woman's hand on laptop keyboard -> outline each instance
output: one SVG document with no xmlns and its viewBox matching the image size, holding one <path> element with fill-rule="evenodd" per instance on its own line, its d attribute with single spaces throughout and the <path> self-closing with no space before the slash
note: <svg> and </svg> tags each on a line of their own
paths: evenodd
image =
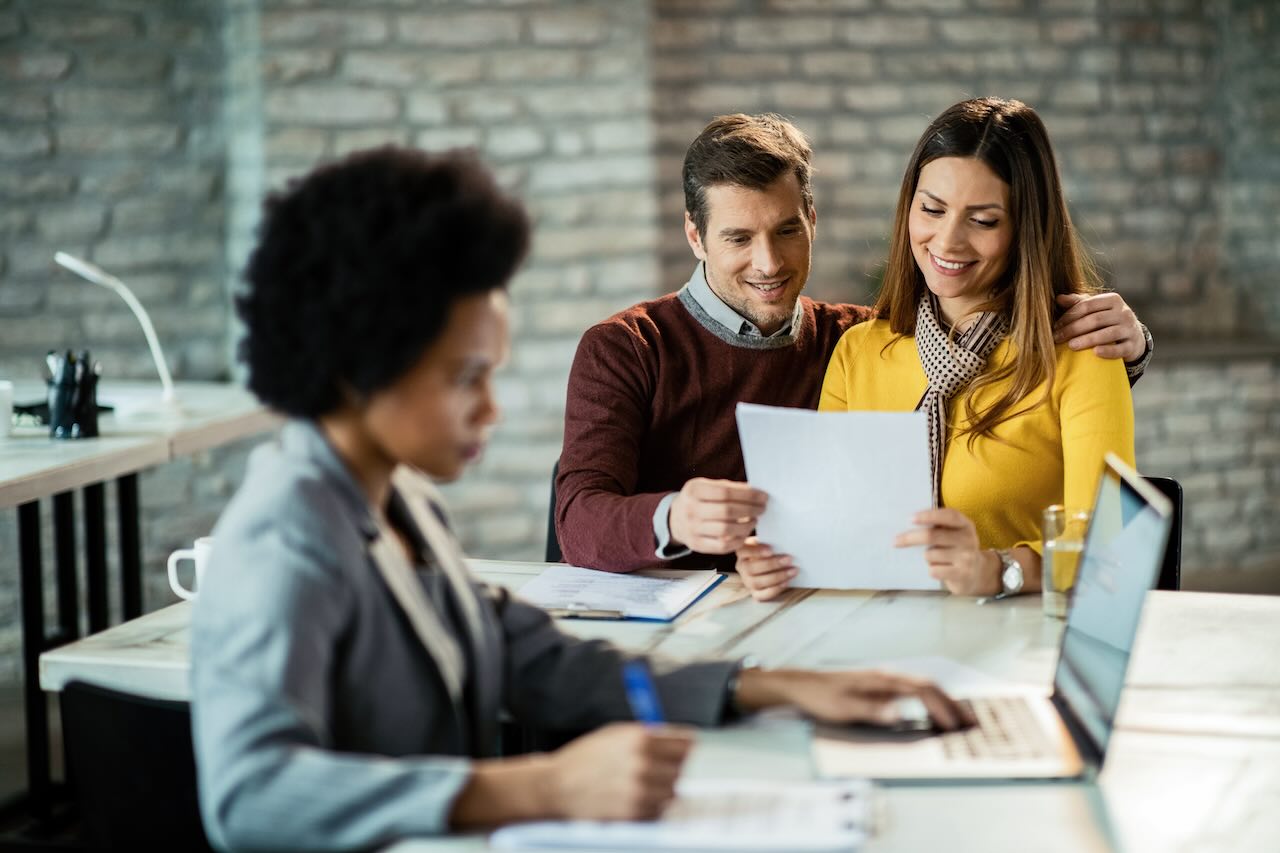
<svg viewBox="0 0 1280 853">
<path fill-rule="evenodd" d="M 877 671 L 824 672 L 793 669 L 764 670 L 749 668 L 741 672 L 734 701 L 741 710 L 751 711 L 780 706 L 792 706 L 818 720 L 835 723 L 868 723 L 880 725 L 893 725 L 900 722 L 903 714 L 900 699 L 914 698 L 922 702 L 935 726 L 946 731 L 974 724 L 972 714 L 931 682 L 907 676 Z"/>
</svg>

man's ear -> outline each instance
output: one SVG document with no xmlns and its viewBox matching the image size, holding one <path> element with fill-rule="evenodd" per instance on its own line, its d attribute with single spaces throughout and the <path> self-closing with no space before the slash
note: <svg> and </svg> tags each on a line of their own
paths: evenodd
<svg viewBox="0 0 1280 853">
<path fill-rule="evenodd" d="M 816 221 L 817 217 L 816 212 L 816 205 L 810 204 L 808 207 L 808 217 L 811 225 L 811 229 L 816 235 Z"/>
<path fill-rule="evenodd" d="M 693 253 L 700 261 L 706 261 L 706 253 L 696 226 L 688 212 L 686 210 L 684 221 L 684 229 L 686 238 Z"/>
</svg>

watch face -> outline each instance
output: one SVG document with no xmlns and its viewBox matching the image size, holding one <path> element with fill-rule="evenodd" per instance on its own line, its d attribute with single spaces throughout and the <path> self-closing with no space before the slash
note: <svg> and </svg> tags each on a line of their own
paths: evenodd
<svg viewBox="0 0 1280 853">
<path fill-rule="evenodd" d="M 1002 583 L 1005 590 L 1012 593 L 1020 592 L 1023 582 L 1022 571 L 1020 565 L 1016 563 L 1006 566 L 1002 575 Z"/>
</svg>

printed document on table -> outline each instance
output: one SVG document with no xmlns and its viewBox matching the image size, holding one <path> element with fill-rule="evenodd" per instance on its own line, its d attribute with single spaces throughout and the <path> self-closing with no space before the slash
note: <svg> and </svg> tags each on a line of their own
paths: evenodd
<svg viewBox="0 0 1280 853">
<path fill-rule="evenodd" d="M 679 782 L 676 799 L 658 820 L 645 822 L 561 821 L 520 824 L 501 829 L 489 836 L 490 848 L 502 850 L 533 850 L 537 849 L 639 851 L 666 850 L 695 851 L 855 851 L 872 830 L 871 784 L 864 780 L 772 783 L 756 781 L 704 779 Z"/>
<path fill-rule="evenodd" d="M 939 582 L 930 578 L 922 547 L 894 548 L 894 536 L 912 528 L 911 516 L 931 506 L 931 480 L 927 426 L 923 412 L 825 412 L 739 403 L 736 412 L 749 483 L 769 494 L 767 506 L 757 525 L 758 538 L 779 553 L 791 554 L 799 572 L 792 585 L 800 588 L 938 590 Z"/>
<path fill-rule="evenodd" d="M 711 570 L 665 571 L 658 577 L 639 574 L 621 574 L 563 565 L 549 565 L 538 577 L 524 585 L 519 592 L 520 597 L 559 616 L 572 616 L 578 614 L 594 614 L 594 618 L 641 619 L 664 621 L 672 620 L 726 577 Z"/>
</svg>

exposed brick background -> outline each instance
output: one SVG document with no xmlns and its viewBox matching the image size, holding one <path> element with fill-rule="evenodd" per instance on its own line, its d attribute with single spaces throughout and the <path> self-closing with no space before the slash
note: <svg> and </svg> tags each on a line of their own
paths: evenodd
<svg viewBox="0 0 1280 853">
<path fill-rule="evenodd" d="M 861 302 L 873 299 L 901 177 L 914 144 L 930 120 L 948 106 L 967 97 L 997 95 L 1022 99 L 1040 111 L 1054 140 L 1076 221 L 1112 283 L 1164 335 L 1230 333 L 1240 327 L 1238 287 L 1219 276 L 1219 187 L 1222 176 L 1221 25 L 1201 2 L 1074 0 L 986 2 L 975 0 L 892 0 L 832 3 L 785 0 L 713 3 L 656 0 L 654 43 L 655 105 L 664 211 L 682 208 L 678 171 L 685 147 L 711 115 L 730 111 L 777 111 L 794 119 L 815 144 L 818 235 L 810 288 L 825 298 Z M 682 281 L 690 264 L 682 235 L 668 228 L 663 241 L 664 272 L 670 282 Z"/>
<path fill-rule="evenodd" d="M 1141 465 L 1183 479 L 1187 496 L 1186 568 L 1280 571 L 1280 544 L 1269 531 L 1279 516 L 1280 332 L 1280 59 L 1280 12 L 1270 0 L 552 0 L 428 3 L 411 0 L 0 0 L 0 375 L 29 378 L 47 348 L 87 344 L 112 376 L 150 377 L 153 371 L 139 329 L 119 299 L 52 268 L 53 250 L 80 252 L 127 280 L 150 309 L 176 377 L 215 378 L 233 373 L 234 324 L 227 306 L 249 246 L 262 194 L 324 159 L 385 141 L 434 148 L 474 145 L 529 205 L 538 222 L 533 255 L 513 286 L 515 337 L 512 362 L 499 381 L 505 418 L 483 463 L 447 490 L 467 548 L 479 557 L 536 558 L 542 553 L 549 470 L 559 451 L 565 377 L 580 331 L 617 308 L 679 286 L 693 265 L 681 233 L 680 158 L 692 138 L 716 112 L 777 110 L 809 133 L 817 150 L 819 227 L 811 291 L 820 298 L 871 300 L 901 172 L 915 140 L 932 116 L 959 98 L 989 93 L 1022 98 L 1041 111 L 1055 140 L 1076 219 L 1111 281 L 1150 323 L 1158 338 L 1156 361 L 1136 391 Z M 166 601 L 162 555 L 206 530 L 240 477 L 244 445 L 151 471 L 142 480 L 149 602 Z M 13 512 L 0 513 L 0 681 L 13 673 L 16 639 L 16 569 Z M 1177 355 L 1182 336 L 1226 342 Z M 1246 336 L 1270 340 L 1244 356 L 1230 342 Z"/>
<path fill-rule="evenodd" d="M 1192 353 L 1155 362 L 1134 390 L 1138 466 L 1145 474 L 1176 477 L 1184 488 L 1183 553 L 1183 573 L 1226 572 L 1269 572 L 1274 576 L 1280 574 L 1280 358 L 1273 354 Z"/>
<path fill-rule="evenodd" d="M 0 376 L 36 378 L 41 358 L 47 349 L 88 346 L 108 376 L 150 376 L 155 373 L 137 321 L 116 294 L 84 282 L 54 266 L 53 252 L 64 250 L 96 262 L 126 281 L 148 309 L 175 376 L 209 378 L 227 375 L 225 344 L 227 313 L 224 288 L 222 180 L 225 156 L 221 125 L 222 80 L 221 3 L 211 0 L 166 4 L 127 0 L 93 3 L 58 0 L 12 0 L 0 10 L 0 325 Z"/>
<path fill-rule="evenodd" d="M 1224 52 L 1224 84 L 1221 100 L 1221 120 L 1226 128 L 1222 196 L 1223 224 L 1222 279 L 1239 288 L 1246 298 L 1251 327 L 1265 329 L 1273 338 L 1280 337 L 1280 287 L 1277 282 L 1280 265 L 1280 8 L 1275 4 L 1229 0 L 1223 28 L 1229 49 Z"/>
</svg>

